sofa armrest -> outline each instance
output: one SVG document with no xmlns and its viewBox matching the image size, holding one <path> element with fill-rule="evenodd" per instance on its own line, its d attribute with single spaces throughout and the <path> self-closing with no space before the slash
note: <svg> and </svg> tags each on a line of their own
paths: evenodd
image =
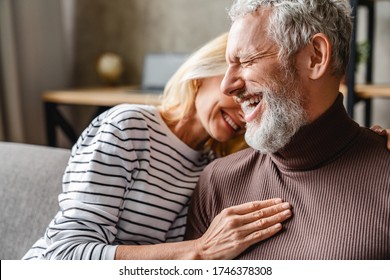
<svg viewBox="0 0 390 280">
<path fill-rule="evenodd" d="M 61 191 L 62 179 L 63 173 L 70 155 L 70 150 L 59 148 L 55 148 L 35 145 L 0 142 L 0 225 L 0 259 L 20 259 L 24 255 L 37 239 L 43 236 L 47 226 L 58 210 L 58 195 Z"/>
</svg>

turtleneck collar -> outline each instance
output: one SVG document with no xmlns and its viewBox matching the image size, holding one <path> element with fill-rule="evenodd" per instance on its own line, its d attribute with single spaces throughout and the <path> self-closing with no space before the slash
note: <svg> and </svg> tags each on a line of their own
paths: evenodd
<svg viewBox="0 0 390 280">
<path fill-rule="evenodd" d="M 333 105 L 322 115 L 318 119 L 311 123 L 302 127 L 286 146 L 276 153 L 270 155 L 272 160 L 279 168 L 289 170 L 303 170 L 314 169 L 327 162 L 335 158 L 341 151 L 347 147 L 350 143 L 359 133 L 359 125 L 348 116 L 343 104 L 343 97 L 340 93 Z"/>
</svg>

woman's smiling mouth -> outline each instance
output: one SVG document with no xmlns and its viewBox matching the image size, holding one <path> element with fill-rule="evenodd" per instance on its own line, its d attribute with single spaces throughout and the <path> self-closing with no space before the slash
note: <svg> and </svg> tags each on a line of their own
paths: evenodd
<svg viewBox="0 0 390 280">
<path fill-rule="evenodd" d="M 231 126 L 234 131 L 237 131 L 241 129 L 241 126 L 236 123 L 229 115 L 224 112 L 222 112 L 222 115 L 225 121 Z"/>
</svg>

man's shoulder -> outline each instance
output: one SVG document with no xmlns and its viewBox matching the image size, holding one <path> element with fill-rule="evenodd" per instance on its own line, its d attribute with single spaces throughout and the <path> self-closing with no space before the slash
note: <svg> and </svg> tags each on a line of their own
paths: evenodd
<svg viewBox="0 0 390 280">
<path fill-rule="evenodd" d="M 367 157 L 372 157 L 383 156 L 383 158 L 390 160 L 390 152 L 387 148 L 387 137 L 378 134 L 374 132 L 370 129 L 361 127 L 360 132 L 356 142 L 353 148 L 355 152 L 359 151 L 359 153 L 363 153 L 367 154 Z"/>
<path fill-rule="evenodd" d="M 373 177 L 377 176 L 377 175 L 381 177 L 385 176 L 388 178 L 389 174 L 388 170 L 390 169 L 390 152 L 387 148 L 387 136 L 381 136 L 367 128 L 361 128 L 359 133 L 355 140 L 348 150 L 346 152 L 343 158 L 343 162 L 347 164 L 348 166 L 352 166 L 357 172 L 362 171 L 368 176 Z"/>
</svg>

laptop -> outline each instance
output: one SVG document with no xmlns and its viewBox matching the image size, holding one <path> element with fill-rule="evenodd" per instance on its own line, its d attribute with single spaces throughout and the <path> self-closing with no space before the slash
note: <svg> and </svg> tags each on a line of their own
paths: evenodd
<svg viewBox="0 0 390 280">
<path fill-rule="evenodd" d="M 141 91 L 161 93 L 169 79 L 184 62 L 188 58 L 189 54 L 183 53 L 147 53 L 144 58 L 143 70 L 142 74 Z"/>
</svg>

